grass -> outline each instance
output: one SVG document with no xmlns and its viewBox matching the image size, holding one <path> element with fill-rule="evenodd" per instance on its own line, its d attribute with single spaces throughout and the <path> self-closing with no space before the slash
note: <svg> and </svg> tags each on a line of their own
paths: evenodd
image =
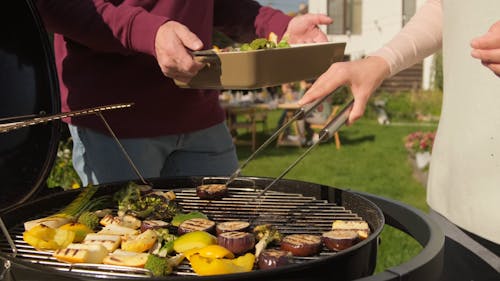
<svg viewBox="0 0 500 281">
<path fill-rule="evenodd" d="M 333 142 L 322 144 L 315 149 L 294 168 L 287 174 L 286 178 L 323 184 L 349 190 L 361 191 L 396 200 L 417 208 L 425 212 L 429 209 L 425 202 L 425 188 L 412 177 L 412 168 L 408 160 L 408 154 L 404 147 L 404 137 L 408 134 L 417 130 L 421 130 L 424 124 L 412 123 L 406 125 L 390 126 L 382 126 L 370 119 L 363 119 L 349 127 L 345 127 L 340 130 L 341 149 L 337 151 Z M 391 227 L 387 226 L 382 233 L 376 271 L 379 272 L 408 260 L 416 255 L 421 249 L 420 245 L 413 239 L 404 233 Z M 242 174 L 247 176 L 276 177 L 303 152 L 306 148 L 288 147 L 281 147 L 277 148 L 272 144 L 245 168 Z M 245 160 L 251 153 L 249 147 L 239 145 L 237 149 L 240 161 Z M 273 128 L 276 123 L 280 112 L 276 111 L 269 114 L 269 127 Z M 262 143 L 268 135 L 262 133 L 259 137 Z M 429 129 L 427 122 L 424 129 Z"/>
</svg>

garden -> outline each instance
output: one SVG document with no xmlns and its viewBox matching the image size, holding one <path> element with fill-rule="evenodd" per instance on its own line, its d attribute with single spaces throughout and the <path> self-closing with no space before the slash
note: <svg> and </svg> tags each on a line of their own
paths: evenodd
<svg viewBox="0 0 500 281">
<path fill-rule="evenodd" d="M 431 152 L 433 138 L 440 112 L 442 94 L 439 90 L 410 93 L 380 93 L 372 98 L 372 103 L 377 100 L 385 100 L 385 109 L 391 121 L 390 125 L 382 125 L 377 122 L 377 112 L 374 106 L 368 107 L 364 117 L 353 125 L 340 129 L 341 148 L 337 150 L 333 142 L 322 143 L 289 172 L 286 178 L 322 184 L 349 190 L 366 192 L 399 201 L 426 212 L 428 208 L 425 199 L 425 183 L 415 176 L 415 168 L 425 172 L 428 166 L 419 168 L 412 164 L 417 152 Z M 386 225 L 382 234 L 376 271 L 381 271 L 414 257 L 421 249 L 417 242 L 405 234 Z M 272 144 L 243 170 L 244 176 L 276 177 L 307 148 L 287 147 L 277 147 Z M 47 183 L 50 187 L 78 188 L 80 183 L 71 165 L 71 140 L 62 142 L 56 163 Z M 270 112 L 267 119 L 269 128 L 274 128 L 282 111 L 276 110 Z M 239 160 L 243 161 L 252 153 L 249 146 L 237 146 Z M 258 140 L 261 144 L 271 132 L 258 134 Z M 244 130 L 238 133 L 244 138 L 251 138 Z"/>
</svg>

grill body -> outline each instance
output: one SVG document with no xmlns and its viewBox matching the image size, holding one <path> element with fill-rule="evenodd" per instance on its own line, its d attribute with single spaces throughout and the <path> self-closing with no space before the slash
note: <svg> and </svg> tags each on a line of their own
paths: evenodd
<svg viewBox="0 0 500 281">
<path fill-rule="evenodd" d="M 153 181 L 153 186 L 158 189 L 172 190 L 176 193 L 178 202 L 184 211 L 201 211 L 217 222 L 233 220 L 247 220 L 254 226 L 259 224 L 268 223 L 275 225 L 283 234 L 304 233 L 320 235 L 329 230 L 333 219 L 366 220 L 373 231 L 369 238 L 344 251 L 336 253 L 324 249 L 320 255 L 314 257 L 294 258 L 292 265 L 272 270 L 255 270 L 249 273 L 224 275 L 213 277 L 201 277 L 194 274 L 187 263 L 181 265 L 172 275 L 164 278 L 178 280 L 260 280 L 264 279 L 281 280 L 351 280 L 372 274 L 376 263 L 378 237 L 384 224 L 384 218 L 381 211 L 376 205 L 362 197 L 349 192 L 331 187 L 303 182 L 287 180 L 280 181 L 273 189 L 257 200 L 257 195 L 261 189 L 271 182 L 271 179 L 253 178 L 245 178 L 235 181 L 230 188 L 229 196 L 220 200 L 207 201 L 196 198 L 195 187 L 206 182 L 207 178 L 181 178 Z M 17 280 L 28 280 L 35 276 L 40 280 L 42 275 L 44 280 L 81 280 L 118 278 L 122 280 L 142 278 L 151 278 L 148 272 L 141 269 L 134 270 L 116 267 L 80 265 L 70 265 L 58 262 L 51 257 L 50 253 L 37 251 L 22 241 L 23 222 L 50 214 L 71 201 L 77 195 L 71 191 L 49 195 L 28 203 L 11 209 L 4 213 L 2 217 L 17 248 L 17 254 L 13 258 L 13 251 L 5 239 L 0 240 L 1 257 L 11 264 L 10 274 L 14 274 Z M 122 184 L 100 186 L 99 194 L 110 194 L 125 186 Z M 208 179 L 212 182 L 223 183 L 225 179 Z"/>
</svg>

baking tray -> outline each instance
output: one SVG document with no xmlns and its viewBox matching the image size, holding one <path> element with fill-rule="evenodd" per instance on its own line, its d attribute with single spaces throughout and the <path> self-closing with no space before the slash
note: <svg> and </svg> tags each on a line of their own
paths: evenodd
<svg viewBox="0 0 500 281">
<path fill-rule="evenodd" d="M 184 88 L 207 89 L 254 89 L 279 85 L 285 83 L 317 78 L 328 69 L 331 64 L 343 60 L 346 43 L 328 43 L 318 43 L 294 45 L 288 48 L 267 49 L 247 51 L 237 51 L 217 53 L 210 51 L 195 52 L 196 59 L 206 62 L 206 66 L 188 83 L 174 80 L 178 86 Z"/>
</svg>

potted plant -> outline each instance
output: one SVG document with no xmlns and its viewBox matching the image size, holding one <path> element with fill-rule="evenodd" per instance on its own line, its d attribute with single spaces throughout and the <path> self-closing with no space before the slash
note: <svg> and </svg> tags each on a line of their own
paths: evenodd
<svg viewBox="0 0 500 281">
<path fill-rule="evenodd" d="M 405 147 L 409 152 L 411 157 L 415 159 L 417 167 L 420 169 L 425 169 L 429 165 L 431 158 L 432 149 L 435 137 L 435 131 L 429 132 L 417 131 L 410 134 L 405 137 Z"/>
</svg>

